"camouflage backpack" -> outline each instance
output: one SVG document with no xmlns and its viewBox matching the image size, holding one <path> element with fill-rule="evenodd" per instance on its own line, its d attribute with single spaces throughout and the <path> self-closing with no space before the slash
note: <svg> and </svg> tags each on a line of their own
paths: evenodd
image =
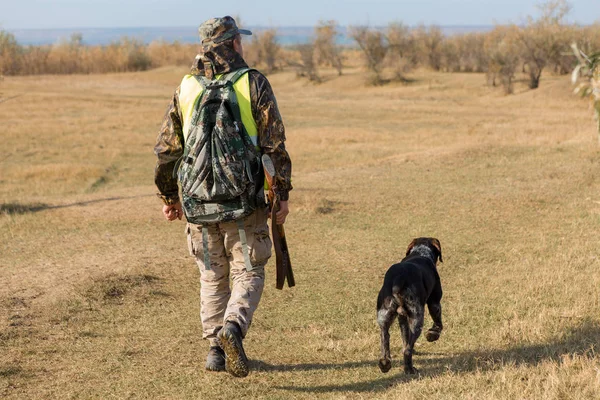
<svg viewBox="0 0 600 400">
<path fill-rule="evenodd" d="M 181 185 L 183 208 L 188 221 L 195 224 L 221 222 L 237 220 L 251 213 L 260 201 L 264 202 L 263 181 L 259 150 L 256 149 L 243 124 L 235 90 L 233 84 L 250 69 L 244 68 L 225 75 L 212 81 L 203 76 L 195 76 L 203 88 L 203 92 L 195 104 L 180 166 L 178 172 L 179 181 Z"/>
</svg>

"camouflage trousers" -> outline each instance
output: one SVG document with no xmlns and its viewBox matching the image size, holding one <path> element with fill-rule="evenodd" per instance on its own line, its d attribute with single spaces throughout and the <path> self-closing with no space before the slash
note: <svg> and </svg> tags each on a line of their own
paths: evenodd
<svg viewBox="0 0 600 400">
<path fill-rule="evenodd" d="M 237 322 L 245 336 L 252 321 L 253 315 L 259 303 L 264 288 L 265 266 L 271 255 L 271 240 L 269 234 L 266 209 L 259 209 L 243 219 L 243 224 L 234 221 L 206 225 L 208 234 L 206 239 L 211 268 L 206 268 L 202 225 L 187 223 L 186 230 L 190 254 L 194 256 L 200 271 L 201 288 L 200 292 L 201 308 L 200 312 L 203 331 L 203 338 L 209 340 L 211 346 L 217 345 L 217 334 L 226 321 Z M 251 270 L 248 270 L 240 233 L 245 234 Z M 242 224 L 245 232 L 239 232 Z"/>
</svg>

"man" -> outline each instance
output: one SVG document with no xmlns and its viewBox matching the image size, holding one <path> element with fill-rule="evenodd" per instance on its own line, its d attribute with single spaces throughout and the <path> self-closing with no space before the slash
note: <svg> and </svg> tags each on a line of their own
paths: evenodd
<svg viewBox="0 0 600 400">
<path fill-rule="evenodd" d="M 271 255 L 271 242 L 268 231 L 266 204 L 259 201 L 254 211 L 238 220 L 199 224 L 191 223 L 187 203 L 183 209 L 179 194 L 176 172 L 184 152 L 186 135 L 190 132 L 191 111 L 205 89 L 200 85 L 188 85 L 189 80 L 200 82 L 202 76 L 211 81 L 247 67 L 244 57 L 241 35 L 251 35 L 249 31 L 238 29 L 233 17 L 226 17 L 207 20 L 199 28 L 202 50 L 192 67 L 191 75 L 187 75 L 175 92 L 159 133 L 155 150 L 158 160 L 155 172 L 155 181 L 164 204 L 162 211 L 167 220 L 181 219 L 185 209 L 188 222 L 186 229 L 190 253 L 195 257 L 200 270 L 201 284 L 201 318 L 204 338 L 211 343 L 205 366 L 208 371 L 226 371 L 235 376 L 242 377 L 248 375 L 248 362 L 242 342 L 247 333 L 264 287 L 264 267 Z M 268 81 L 259 71 L 249 70 L 241 75 L 234 86 L 240 109 L 243 125 L 259 151 L 270 156 L 276 169 L 274 188 L 281 199 L 281 207 L 275 218 L 278 224 L 283 224 L 288 214 L 288 193 L 291 189 L 291 162 L 285 147 L 285 131 L 274 94 Z"/>
</svg>

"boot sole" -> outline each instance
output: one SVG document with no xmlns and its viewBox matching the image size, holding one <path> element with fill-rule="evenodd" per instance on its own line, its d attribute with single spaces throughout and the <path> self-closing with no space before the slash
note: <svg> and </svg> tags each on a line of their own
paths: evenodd
<svg viewBox="0 0 600 400">
<path fill-rule="evenodd" d="M 220 337 L 221 345 L 225 353 L 225 368 L 227 372 L 236 377 L 245 377 L 249 374 L 248 361 L 241 343 L 237 342 L 233 334 L 226 330 Z"/>
<path fill-rule="evenodd" d="M 225 365 L 225 354 L 211 355 L 209 351 L 209 355 L 207 356 L 207 360 L 205 364 L 205 370 L 212 372 L 222 372 L 226 370 Z"/>
<path fill-rule="evenodd" d="M 226 370 L 225 366 L 221 367 L 215 367 L 205 366 L 205 370 L 211 372 L 222 372 Z"/>
</svg>

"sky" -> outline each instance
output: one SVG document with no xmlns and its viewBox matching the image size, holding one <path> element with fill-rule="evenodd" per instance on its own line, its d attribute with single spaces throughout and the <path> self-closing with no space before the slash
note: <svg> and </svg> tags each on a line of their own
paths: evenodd
<svg viewBox="0 0 600 400">
<path fill-rule="evenodd" d="M 209 0 L 32 0 L 24 1 L 0 0 L 0 29 L 106 28 L 111 27 L 178 27 L 197 26 L 203 21 L 214 16 L 232 15 L 240 17 L 244 26 L 282 27 L 286 26 L 314 26 L 319 20 L 336 20 L 340 26 L 357 25 L 384 26 L 391 22 L 400 21 L 409 25 L 425 24 L 452 25 L 492 25 L 496 23 L 518 23 L 524 21 L 527 15 L 536 15 L 538 0 L 315 0 L 288 1 L 284 0 L 216 0 L 212 6 Z M 590 24 L 600 20 L 600 0 L 571 0 L 572 10 L 567 20 L 581 24 Z"/>
</svg>

